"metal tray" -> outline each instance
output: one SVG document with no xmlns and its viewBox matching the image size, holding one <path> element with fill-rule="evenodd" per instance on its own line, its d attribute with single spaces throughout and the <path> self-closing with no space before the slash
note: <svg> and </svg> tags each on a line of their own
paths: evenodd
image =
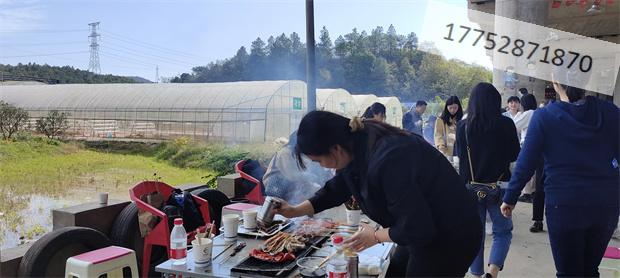
<svg viewBox="0 0 620 278">
<path fill-rule="evenodd" d="M 292 261 L 279 263 L 265 262 L 252 257 L 247 257 L 231 269 L 231 273 L 240 273 L 253 274 L 268 277 L 287 277 L 297 266 L 297 260 L 307 256 L 316 250 L 310 246 L 320 247 L 327 239 L 327 236 L 319 236 L 311 239 L 308 242 L 305 249 L 300 250 L 295 253 L 296 259 Z"/>
<path fill-rule="evenodd" d="M 282 223 L 277 225 L 267 232 L 256 229 L 247 229 L 241 224 L 238 225 L 238 234 L 247 236 L 263 238 L 261 237 L 271 237 L 279 232 L 284 230 L 289 227 L 292 223 L 290 220 L 283 217 L 279 218 L 277 216 L 275 220 L 279 220 L 283 221 Z M 222 226 L 219 230 L 223 233 L 225 228 Z"/>
</svg>

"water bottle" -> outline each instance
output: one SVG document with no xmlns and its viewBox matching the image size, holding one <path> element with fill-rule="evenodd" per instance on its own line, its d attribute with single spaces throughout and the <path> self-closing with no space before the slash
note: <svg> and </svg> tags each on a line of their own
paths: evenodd
<svg viewBox="0 0 620 278">
<path fill-rule="evenodd" d="M 182 265 L 186 263 L 187 249 L 187 234 L 183 226 L 183 218 L 175 218 L 174 221 L 174 227 L 172 230 L 170 237 L 170 252 L 169 256 L 173 263 L 173 265 Z"/>
</svg>

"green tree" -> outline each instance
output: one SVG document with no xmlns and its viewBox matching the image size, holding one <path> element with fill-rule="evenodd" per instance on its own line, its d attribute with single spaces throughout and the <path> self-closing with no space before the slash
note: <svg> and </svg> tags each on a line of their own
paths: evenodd
<svg viewBox="0 0 620 278">
<path fill-rule="evenodd" d="M 266 65 L 266 61 L 267 55 L 265 45 L 265 43 L 260 37 L 253 41 L 251 45 L 250 54 L 248 60 L 248 70 L 249 76 L 251 80 L 260 80 L 265 78 L 265 75 L 263 71 Z"/>
<path fill-rule="evenodd" d="M 29 118 L 28 112 L 23 109 L 10 104 L 0 100 L 0 133 L 5 140 L 10 139 L 14 134 L 25 126 Z"/>
<path fill-rule="evenodd" d="M 36 130 L 51 139 L 58 139 L 63 137 L 68 127 L 67 117 L 70 116 L 70 113 L 60 112 L 57 110 L 51 110 L 44 118 L 36 120 Z"/>
</svg>

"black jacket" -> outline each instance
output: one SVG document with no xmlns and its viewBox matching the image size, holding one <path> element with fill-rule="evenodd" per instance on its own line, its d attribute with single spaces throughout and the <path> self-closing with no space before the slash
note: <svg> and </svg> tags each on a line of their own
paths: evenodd
<svg viewBox="0 0 620 278">
<path fill-rule="evenodd" d="M 459 170 L 460 174 L 465 181 L 471 181 L 471 177 L 467 149 L 467 140 L 469 143 L 472 163 L 476 182 L 493 183 L 499 180 L 504 181 L 510 180 L 511 174 L 509 168 L 510 163 L 515 161 L 520 151 L 519 139 L 517 135 L 516 128 L 512 119 L 504 116 L 500 116 L 499 120 L 494 128 L 490 129 L 485 133 L 471 131 L 466 139 L 465 132 L 467 123 L 467 119 L 460 122 L 457 127 L 456 139 L 457 149 L 459 160 Z"/>
<path fill-rule="evenodd" d="M 309 200 L 317 213 L 326 209 L 338 206 L 353 196 L 359 201 L 362 211 L 373 220 L 385 227 L 390 227 L 389 236 L 397 244 L 409 246 L 423 246 L 444 235 L 472 234 L 480 232 L 481 226 L 474 199 L 467 191 L 462 181 L 452 166 L 443 155 L 419 136 L 411 135 L 409 136 L 386 136 L 377 143 L 373 153 L 369 157 L 366 167 L 360 167 L 355 160 L 342 170 Z"/>
</svg>

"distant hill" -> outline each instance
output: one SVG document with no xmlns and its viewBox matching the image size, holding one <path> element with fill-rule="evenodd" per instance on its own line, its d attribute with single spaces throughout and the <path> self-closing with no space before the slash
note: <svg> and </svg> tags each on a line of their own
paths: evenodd
<svg viewBox="0 0 620 278">
<path fill-rule="evenodd" d="M 60 67 L 47 65 L 48 64 L 41 65 L 33 63 L 23 64 L 20 63 L 14 66 L 10 65 L 0 64 L 0 81 L 5 80 L 34 80 L 54 84 L 90 83 L 146 83 L 151 81 L 138 77 L 131 77 L 117 76 L 109 74 L 105 75 L 99 75 L 83 70 L 68 66 L 64 66 Z"/>
<path fill-rule="evenodd" d="M 127 78 L 129 78 L 133 80 L 134 82 L 139 83 L 154 83 L 154 82 L 142 77 L 136 76 L 127 76 Z"/>
</svg>

